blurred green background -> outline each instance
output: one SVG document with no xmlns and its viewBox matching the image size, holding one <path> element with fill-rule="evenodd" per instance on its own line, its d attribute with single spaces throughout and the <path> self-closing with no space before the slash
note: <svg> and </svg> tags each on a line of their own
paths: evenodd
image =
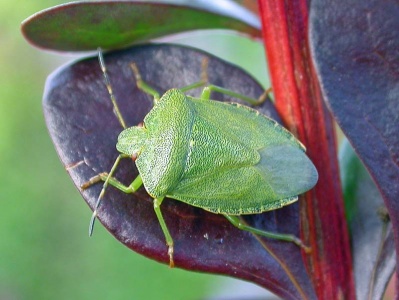
<svg viewBox="0 0 399 300">
<path fill-rule="evenodd" d="M 241 299 L 238 289 L 242 288 L 245 294 L 267 295 L 259 288 L 218 276 L 189 272 L 177 269 L 171 270 L 166 266 L 150 260 L 131 251 L 116 240 L 98 223 L 93 239 L 87 236 L 88 223 L 91 213 L 59 161 L 46 129 L 41 107 L 41 98 L 46 77 L 57 67 L 73 58 L 68 56 L 42 51 L 32 47 L 25 41 L 20 32 L 20 22 L 37 11 L 63 2 L 46 0 L 42 1 L 26 1 L 14 5 L 8 1 L 0 1 L 0 77 L 0 198 L 2 202 L 0 213 L 0 299 L 185 299 L 226 299 Z M 210 35 L 195 33 L 176 38 L 175 41 L 208 46 L 210 50 L 224 58 L 239 64 L 251 72 L 265 86 L 269 85 L 265 78 L 265 65 L 262 45 L 246 39 L 218 32 Z"/>
</svg>

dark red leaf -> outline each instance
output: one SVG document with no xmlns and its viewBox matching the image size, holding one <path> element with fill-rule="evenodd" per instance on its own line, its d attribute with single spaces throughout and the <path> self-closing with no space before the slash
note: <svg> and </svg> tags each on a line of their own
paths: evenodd
<svg viewBox="0 0 399 300">
<path fill-rule="evenodd" d="M 175 265 L 182 268 L 228 275 L 254 282 L 269 289 L 278 295 L 287 299 L 315 298 L 303 263 L 300 249 L 293 244 L 262 239 L 263 244 L 274 254 L 269 254 L 252 235 L 235 228 L 223 217 L 167 198 L 162 205 L 164 216 L 175 242 Z M 91 177 L 100 172 L 109 171 L 117 155 L 115 147 L 117 137 L 122 129 L 112 111 L 112 106 L 102 78 L 102 74 L 96 57 L 65 67 L 51 75 L 47 81 L 43 105 L 47 124 L 58 154 L 79 190 L 81 185 Z M 199 79 L 202 58 L 209 57 L 209 73 L 210 82 L 253 97 L 260 95 L 264 89 L 242 70 L 205 53 L 187 48 L 168 45 L 148 45 L 106 55 L 105 59 L 115 94 L 125 119 L 130 126 L 141 122 L 152 106 L 152 99 L 138 89 L 128 63 L 136 62 L 144 79 L 160 91 L 173 87 L 182 87 Z M 131 196 L 109 187 L 100 208 L 98 217 L 107 229 L 120 241 L 130 248 L 151 258 L 167 263 L 168 257 L 164 237 L 154 212 L 151 197 L 142 189 Z M 246 221 L 257 227 L 272 231 L 298 234 L 299 220 L 297 203 L 273 212 L 244 217 Z M 132 161 L 125 161 L 115 176 L 127 184 L 138 174 Z M 89 206 L 93 207 L 102 185 L 98 184 L 81 192 Z M 260 109 L 264 113 L 276 117 L 273 106 L 267 101 Z M 224 96 L 214 94 L 214 99 L 227 100 Z"/>
<path fill-rule="evenodd" d="M 105 49 L 113 49 L 125 47 L 132 44 L 190 30 L 211 29 L 224 29 L 235 30 L 253 37 L 260 36 L 260 25 L 257 17 L 244 8 L 230 1 L 223 0 L 215 1 L 208 0 L 187 2 L 177 1 L 173 2 L 157 1 L 89 1 L 73 2 L 53 7 L 37 13 L 26 19 L 22 24 L 22 32 L 27 40 L 37 47 L 59 51 L 81 51 L 94 50 L 100 46 Z"/>
<path fill-rule="evenodd" d="M 333 0 L 328 2 L 316 0 L 312 2 L 311 31 L 311 42 L 319 76 L 324 94 L 337 121 L 359 156 L 367 168 L 382 194 L 392 222 L 397 254 L 399 246 L 399 100 L 399 25 L 399 6 L 397 1 L 360 0 L 340 1 Z"/>
<path fill-rule="evenodd" d="M 340 161 L 341 175 L 346 206 L 346 214 L 351 234 L 351 241 L 354 264 L 354 269 L 356 281 L 356 289 L 358 299 L 382 299 L 387 285 L 395 268 L 395 251 L 393 239 L 392 225 L 390 221 L 381 195 L 375 184 L 364 166 L 357 156 L 347 140 L 345 140 L 340 150 Z"/>
</svg>

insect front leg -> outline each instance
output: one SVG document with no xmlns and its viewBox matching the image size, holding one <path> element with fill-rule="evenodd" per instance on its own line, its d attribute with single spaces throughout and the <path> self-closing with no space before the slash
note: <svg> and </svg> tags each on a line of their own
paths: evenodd
<svg viewBox="0 0 399 300">
<path fill-rule="evenodd" d="M 110 185 L 116 188 L 125 193 L 133 193 L 137 191 L 141 186 L 142 184 L 142 180 L 140 175 L 138 175 L 129 186 L 122 183 L 117 179 L 114 177 L 110 177 L 108 181 L 108 185 Z M 102 181 L 105 182 L 110 174 L 103 172 L 91 178 L 81 186 L 82 189 L 86 189 L 95 184 Z"/>
<path fill-rule="evenodd" d="M 153 96 L 154 102 L 155 105 L 160 99 L 160 96 L 158 92 L 154 88 L 149 85 L 144 81 L 142 79 L 141 75 L 137 66 L 135 63 L 131 63 L 130 65 L 132 70 L 134 74 L 136 79 L 136 83 L 137 87 L 145 93 L 150 95 Z"/>
<path fill-rule="evenodd" d="M 174 243 L 169 231 L 165 222 L 161 211 L 160 206 L 164 198 L 165 197 L 161 197 L 159 198 L 155 198 L 153 201 L 154 209 L 163 232 L 165 237 L 167 246 L 168 246 L 169 264 L 169 265 L 172 269 L 174 266 L 173 254 L 174 250 Z"/>
<path fill-rule="evenodd" d="M 291 242 L 295 244 L 301 248 L 307 253 L 311 253 L 311 248 L 305 245 L 299 238 L 294 235 L 288 234 L 283 234 L 270 232 L 258 229 L 250 226 L 243 223 L 238 216 L 228 215 L 224 214 L 225 217 L 236 227 L 242 230 L 244 230 L 252 233 L 258 235 L 287 242 Z"/>
<path fill-rule="evenodd" d="M 89 235 L 91 236 L 93 231 L 94 225 L 97 215 L 97 211 L 105 192 L 109 184 L 119 189 L 124 192 L 129 193 L 135 192 L 142 184 L 141 176 L 140 175 L 133 181 L 131 185 L 127 186 L 123 185 L 123 184 L 113 177 L 113 175 L 121 159 L 126 158 L 130 158 L 130 156 L 125 154 L 119 154 L 112 167 L 110 173 L 101 173 L 96 176 L 92 178 L 81 186 L 82 189 L 86 189 L 92 185 L 100 181 L 104 181 L 102 189 L 98 197 L 91 219 L 89 227 Z"/>
</svg>

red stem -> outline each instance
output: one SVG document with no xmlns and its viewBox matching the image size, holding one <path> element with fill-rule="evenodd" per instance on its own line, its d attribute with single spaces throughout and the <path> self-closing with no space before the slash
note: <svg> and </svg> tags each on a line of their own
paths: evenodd
<svg viewBox="0 0 399 300">
<path fill-rule="evenodd" d="M 302 197 L 301 205 L 301 231 L 302 237 L 312 248 L 312 253 L 304 256 L 315 290 L 318 299 L 355 299 L 355 289 L 352 268 L 351 254 L 339 175 L 334 127 L 332 119 L 323 102 L 319 84 L 311 58 L 308 36 L 308 0 L 258 0 L 263 29 L 263 33 L 274 95 L 276 100 L 276 107 L 286 126 L 307 146 L 307 153 L 314 163 L 319 173 L 319 181 L 315 188 Z"/>
</svg>

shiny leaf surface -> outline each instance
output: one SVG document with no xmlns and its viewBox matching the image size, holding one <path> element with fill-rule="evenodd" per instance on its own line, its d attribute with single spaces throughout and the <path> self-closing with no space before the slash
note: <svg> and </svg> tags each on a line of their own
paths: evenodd
<svg viewBox="0 0 399 300">
<path fill-rule="evenodd" d="M 399 30 L 399 6 L 397 1 L 359 0 L 343 1 L 328 1 L 328 5 L 323 1 L 312 1 L 310 21 L 311 25 L 310 34 L 314 57 L 323 92 L 330 108 L 340 126 L 371 175 L 381 193 L 391 221 L 397 254 L 399 247 L 399 117 Z"/>
<path fill-rule="evenodd" d="M 232 2 L 224 0 L 214 1 L 203 0 L 189 1 L 131 1 L 88 1 L 72 2 L 46 9 L 31 16 L 22 22 L 22 32 L 27 40 L 34 45 L 41 48 L 59 51 L 83 51 L 96 50 L 99 46 L 105 49 L 111 49 L 122 48 L 132 44 L 142 42 L 172 34 L 193 30 L 210 29 L 226 29 L 238 31 L 256 38 L 261 35 L 259 22 L 255 15 L 244 8 Z"/>
<path fill-rule="evenodd" d="M 382 299 L 387 285 L 392 275 L 396 264 L 395 251 L 392 228 L 381 194 L 364 166 L 357 156 L 347 140 L 345 140 L 340 150 L 340 160 L 341 178 L 345 197 L 346 209 L 346 213 L 351 235 L 351 242 L 356 282 L 356 291 L 358 299 Z"/>
<path fill-rule="evenodd" d="M 162 211 L 175 242 L 175 265 L 182 268 L 228 275 L 254 282 L 287 299 L 315 298 L 304 266 L 300 249 L 294 244 L 261 239 L 262 244 L 250 234 L 236 229 L 224 218 L 167 198 L 162 205 Z M 122 129 L 114 114 L 97 59 L 91 58 L 65 67 L 57 71 L 48 78 L 43 103 L 47 125 L 59 156 L 79 190 L 81 185 L 99 172 L 109 171 L 117 155 L 115 147 L 117 137 Z M 179 46 L 165 45 L 146 45 L 104 55 L 113 88 L 124 118 L 130 126 L 140 123 L 153 105 L 150 97 L 137 89 L 129 63 L 136 62 L 145 81 L 162 92 L 172 87 L 182 87 L 198 80 L 201 70 L 201 62 L 204 57 L 209 57 L 208 73 L 210 82 L 256 98 L 263 92 L 263 88 L 242 70 L 203 52 Z M 99 210 L 99 220 L 117 239 L 133 250 L 164 263 L 168 262 L 167 250 L 164 237 L 154 212 L 151 198 L 142 187 L 136 194 L 127 195 L 109 187 Z M 297 203 L 268 213 L 244 217 L 246 221 L 256 227 L 275 232 L 298 234 L 299 220 Z M 132 161 L 124 161 L 115 176 L 127 185 L 138 173 Z M 89 206 L 93 207 L 101 188 L 101 183 L 81 192 Z M 264 114 L 278 118 L 270 102 L 266 102 L 260 109 Z M 212 98 L 218 100 L 233 100 L 215 93 Z"/>
</svg>

